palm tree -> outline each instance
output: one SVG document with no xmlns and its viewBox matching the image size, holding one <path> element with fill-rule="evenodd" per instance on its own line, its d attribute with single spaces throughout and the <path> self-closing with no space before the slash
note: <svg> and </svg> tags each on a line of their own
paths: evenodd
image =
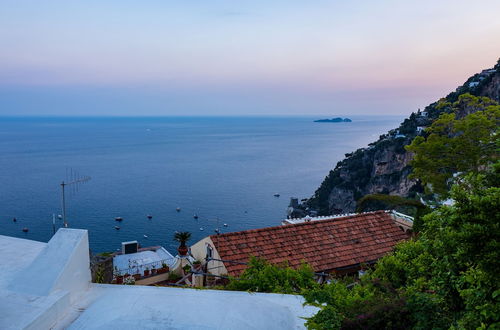
<svg viewBox="0 0 500 330">
<path fill-rule="evenodd" d="M 187 255 L 188 249 L 186 245 L 186 243 L 191 237 L 191 233 L 189 232 L 176 232 L 174 236 L 174 241 L 176 241 L 180 243 L 178 250 L 178 252 L 180 256 L 184 256 Z"/>
</svg>

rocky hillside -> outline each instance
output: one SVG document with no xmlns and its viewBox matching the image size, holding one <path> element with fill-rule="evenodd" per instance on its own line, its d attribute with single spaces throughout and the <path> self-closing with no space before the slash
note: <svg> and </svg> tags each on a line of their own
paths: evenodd
<svg viewBox="0 0 500 330">
<path fill-rule="evenodd" d="M 372 143 L 366 148 L 362 148 L 345 155 L 345 159 L 337 163 L 335 169 L 331 170 L 313 196 L 301 204 L 299 208 L 309 213 L 314 212 L 323 215 L 353 212 L 356 207 L 356 201 L 367 194 L 381 193 L 406 197 L 411 197 L 422 191 L 422 187 L 416 181 L 408 179 L 411 169 L 409 162 L 413 156 L 403 148 L 410 143 L 424 128 L 432 123 L 440 114 L 449 110 L 438 106 L 438 101 L 426 107 L 423 111 L 414 112 L 398 127 L 381 136 L 377 141 Z M 469 93 L 476 96 L 486 96 L 500 103 L 500 59 L 494 68 L 484 70 L 472 76 L 461 86 L 447 96 L 446 101 L 455 102 L 460 94 Z M 457 115 L 461 117 L 475 111 L 473 109 L 464 109 Z"/>
</svg>

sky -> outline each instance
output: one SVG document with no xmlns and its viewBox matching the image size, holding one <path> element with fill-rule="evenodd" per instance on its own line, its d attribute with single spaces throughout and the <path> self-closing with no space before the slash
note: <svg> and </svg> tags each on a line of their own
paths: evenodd
<svg viewBox="0 0 500 330">
<path fill-rule="evenodd" d="M 494 65 L 500 56 L 500 0 L 464 1 L 460 0 L 380 1 L 294 1 L 224 1 L 112 0 L 50 1 L 0 0 L 0 116 L 27 115 L 103 116 L 240 115 L 395 115 L 408 114 L 446 95 L 473 74 Z"/>
</svg>

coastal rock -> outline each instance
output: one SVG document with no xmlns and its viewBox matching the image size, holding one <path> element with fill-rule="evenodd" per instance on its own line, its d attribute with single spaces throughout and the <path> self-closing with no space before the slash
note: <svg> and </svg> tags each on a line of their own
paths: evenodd
<svg viewBox="0 0 500 330">
<path fill-rule="evenodd" d="M 436 101 L 423 110 L 413 113 L 398 127 L 379 137 L 377 141 L 370 143 L 368 147 L 359 149 L 352 153 L 346 154 L 346 158 L 336 164 L 335 169 L 331 170 L 313 196 L 301 205 L 302 209 L 312 210 L 320 215 L 354 212 L 356 208 L 356 201 L 368 194 L 380 193 L 408 197 L 412 197 L 423 190 L 418 182 L 407 178 L 412 170 L 409 164 L 413 155 L 405 149 L 417 135 L 422 134 L 422 131 L 448 109 L 439 108 Z M 453 102 L 458 101 L 458 96 L 464 93 L 469 93 L 475 96 L 485 96 L 500 103 L 500 59 L 494 68 L 485 70 L 471 77 L 461 86 L 447 96 L 446 101 Z M 460 118 L 476 111 L 474 107 L 462 107 L 456 117 Z"/>
</svg>

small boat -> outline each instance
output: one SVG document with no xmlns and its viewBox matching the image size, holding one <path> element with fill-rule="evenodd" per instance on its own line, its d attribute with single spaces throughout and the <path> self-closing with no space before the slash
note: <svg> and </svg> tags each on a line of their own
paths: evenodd
<svg viewBox="0 0 500 330">
<path fill-rule="evenodd" d="M 274 193 L 274 197 L 280 197 L 280 194 L 276 193 L 275 195 Z"/>
<path fill-rule="evenodd" d="M 203 231 L 204 230 L 203 227 L 200 227 L 200 231 Z"/>
<path fill-rule="evenodd" d="M 176 209 L 177 212 L 180 212 L 181 210 L 180 206 L 179 208 L 178 206 Z"/>
<path fill-rule="evenodd" d="M 146 216 L 148 219 L 152 219 L 152 215 L 148 215 Z"/>
<path fill-rule="evenodd" d="M 23 230 L 22 231 L 26 233 L 30 230 L 26 227 L 25 227 L 21 229 Z"/>
<path fill-rule="evenodd" d="M 226 223 L 223 224 L 224 227 L 228 227 L 228 224 Z"/>
<path fill-rule="evenodd" d="M 121 217 L 115 217 L 115 221 L 118 221 L 120 222 L 124 219 Z"/>
<path fill-rule="evenodd" d="M 118 226 L 113 227 L 117 230 L 120 230 L 120 227 Z"/>
<path fill-rule="evenodd" d="M 147 235 L 143 235 L 144 238 L 148 238 L 148 236 Z"/>
<path fill-rule="evenodd" d="M 199 218 L 198 215 L 195 214 L 193 217 L 194 219 L 198 219 Z"/>
<path fill-rule="evenodd" d="M 17 220 L 14 216 L 13 221 L 13 222 L 17 222 Z"/>
</svg>

